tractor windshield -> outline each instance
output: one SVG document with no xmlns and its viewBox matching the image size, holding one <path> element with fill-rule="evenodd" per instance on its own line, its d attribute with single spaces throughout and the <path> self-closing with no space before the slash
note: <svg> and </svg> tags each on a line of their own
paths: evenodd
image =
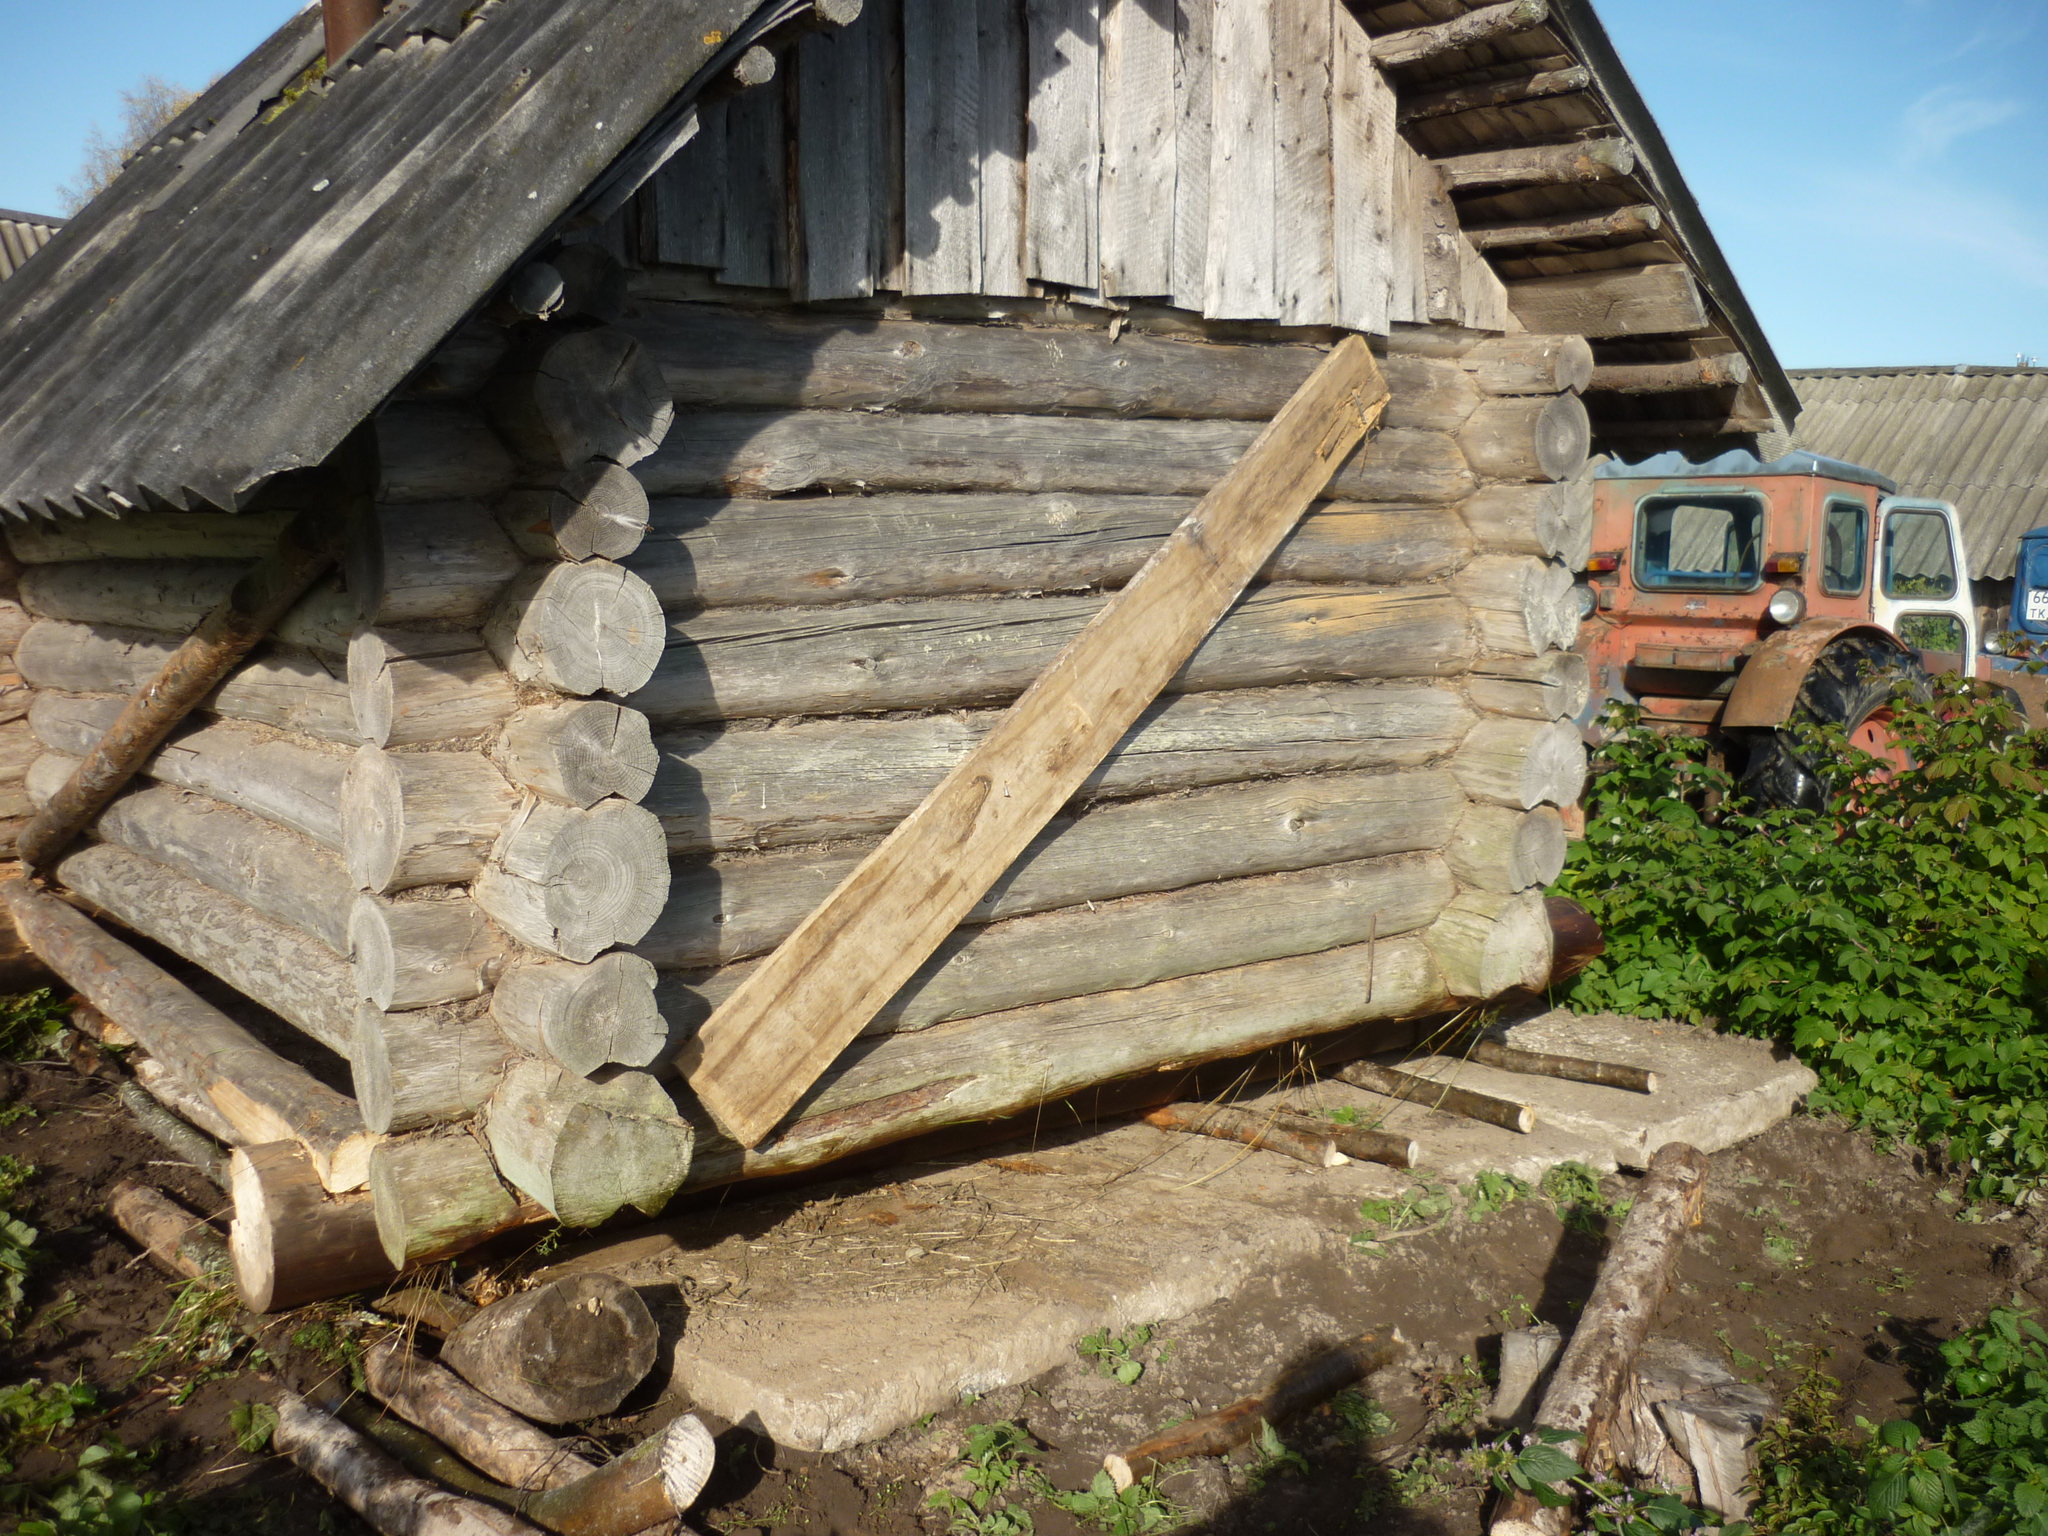
<svg viewBox="0 0 2048 1536">
<path fill-rule="evenodd" d="M 1638 505 L 1635 568 L 1638 584 L 1649 589 L 1748 591 L 1759 585 L 1763 534 L 1764 502 L 1758 497 L 1741 494 L 1723 495 L 1679 494 L 1648 497 Z"/>
</svg>

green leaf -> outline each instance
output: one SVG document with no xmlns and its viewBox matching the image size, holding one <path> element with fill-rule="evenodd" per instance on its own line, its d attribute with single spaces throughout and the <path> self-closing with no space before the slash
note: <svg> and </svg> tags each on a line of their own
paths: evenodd
<svg viewBox="0 0 2048 1536">
<path fill-rule="evenodd" d="M 1579 1462 L 1552 1444 L 1537 1444 L 1526 1449 L 1518 1455 L 1515 1462 L 1516 1468 L 1533 1481 L 1539 1483 L 1554 1484 L 1577 1476 L 1581 1470 Z"/>
<path fill-rule="evenodd" d="M 1142 1375 L 1145 1368 L 1142 1363 L 1132 1360 L 1126 1360 L 1115 1368 L 1114 1375 L 1116 1380 L 1125 1385 L 1131 1385 L 1137 1382 Z"/>
<path fill-rule="evenodd" d="M 279 1424 L 279 1414 L 271 1404 L 260 1402 L 244 1402 L 236 1405 L 230 1412 L 230 1426 L 237 1444 L 244 1452 L 253 1454 L 263 1451 L 269 1444 Z"/>
</svg>

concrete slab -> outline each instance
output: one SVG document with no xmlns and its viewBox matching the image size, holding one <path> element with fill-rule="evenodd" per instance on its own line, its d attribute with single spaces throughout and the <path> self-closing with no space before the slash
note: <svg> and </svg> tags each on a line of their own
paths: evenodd
<svg viewBox="0 0 2048 1536">
<path fill-rule="evenodd" d="M 1350 1251 L 1361 1201 L 1429 1181 L 1459 1184 L 1488 1169 L 1534 1181 L 1567 1159 L 1608 1171 L 1679 1135 L 1714 1150 L 1784 1117 L 1813 1079 L 1756 1047 L 1677 1026 L 1549 1016 L 1516 1026 L 1518 1044 L 1656 1066 L 1670 1086 L 1655 1099 L 1448 1064 L 1467 1085 L 1508 1090 L 1539 1106 L 1540 1127 L 1527 1137 L 1326 1082 L 1270 1087 L 1239 1102 L 1331 1110 L 1347 1104 L 1423 1142 L 1424 1165 L 1411 1173 L 1362 1163 L 1321 1171 L 1269 1154 L 1129 1122 L 1071 1130 L 961 1164 L 906 1166 L 898 1183 L 729 1203 L 588 1257 L 639 1286 L 663 1321 L 676 1388 L 707 1410 L 799 1449 L 833 1452 L 878 1439 L 924 1415 L 1071 1362 L 1083 1334 L 1181 1318 L 1319 1252 Z"/>
</svg>

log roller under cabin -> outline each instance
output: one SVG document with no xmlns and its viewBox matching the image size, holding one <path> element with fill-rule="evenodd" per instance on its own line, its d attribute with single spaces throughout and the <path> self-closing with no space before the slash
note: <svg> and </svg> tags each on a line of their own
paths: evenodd
<svg viewBox="0 0 2048 1536">
<path fill-rule="evenodd" d="M 35 951 L 182 1081 L 234 1143 L 235 1263 L 252 1301 L 278 1307 L 364 1285 L 538 1221 L 591 1225 L 699 1190 L 1014 1118 L 1088 1089 L 1135 1110 L 1175 1097 L 1195 1066 L 1307 1047 L 1328 1065 L 1414 1040 L 1421 1020 L 1549 980 L 1555 943 L 1544 901 L 1586 765 L 1570 719 L 1587 697 L 1570 577 L 1587 539 L 1590 349 L 1579 335 L 1516 330 L 1508 292 L 1459 226 L 1450 191 L 1501 169 L 1436 167 L 1403 142 L 1392 79 L 1545 23 L 1531 0 L 1371 35 L 1339 4 L 1183 3 L 1169 23 L 1135 0 L 713 4 L 669 58 L 624 40 L 648 7 L 618 0 L 541 17 L 430 6 L 362 16 L 317 87 L 322 126 L 277 95 L 323 48 L 318 14 L 297 17 L 61 236 L 45 278 L 172 303 L 164 253 L 134 256 L 120 223 L 173 182 L 225 209 L 274 156 L 309 156 L 318 208 L 263 207 L 283 248 L 325 251 L 365 188 L 328 141 L 352 121 L 380 153 L 378 90 L 482 101 L 524 69 L 533 121 L 569 121 L 600 77 L 618 107 L 603 154 L 553 168 L 527 119 L 420 128 L 446 176 L 524 150 L 519 189 L 475 171 L 442 211 L 487 233 L 497 279 L 487 290 L 417 261 L 334 323 L 331 373 L 192 426 L 173 461 L 145 400 L 67 445 L 35 434 L 0 467 L 20 602 L 15 660 L 33 702 L 1 735 L 35 813 L 6 902 Z M 337 296 L 294 290 L 260 316 L 236 301 L 270 258 L 261 251 L 183 344 L 276 346 L 265 324 L 311 324 Z M 0 385 L 0 426 L 20 426 L 94 381 L 57 371 Z M 1510 154 L 1516 178 L 1611 179 L 1626 152 Z M 0 292 L 0 339 L 64 323 L 27 271 Z M 248 1000 L 221 1006 L 116 935 L 125 928 Z M 411 354 L 371 345 L 393 303 L 417 322 Z"/>
</svg>

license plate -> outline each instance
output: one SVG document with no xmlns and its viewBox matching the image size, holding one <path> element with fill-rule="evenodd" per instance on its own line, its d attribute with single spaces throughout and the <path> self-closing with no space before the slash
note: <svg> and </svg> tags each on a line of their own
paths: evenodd
<svg viewBox="0 0 2048 1536">
<path fill-rule="evenodd" d="M 2028 591 L 2025 609 L 2025 619 L 2030 622 L 2048 621 L 2048 589 L 2037 589 Z"/>
</svg>

